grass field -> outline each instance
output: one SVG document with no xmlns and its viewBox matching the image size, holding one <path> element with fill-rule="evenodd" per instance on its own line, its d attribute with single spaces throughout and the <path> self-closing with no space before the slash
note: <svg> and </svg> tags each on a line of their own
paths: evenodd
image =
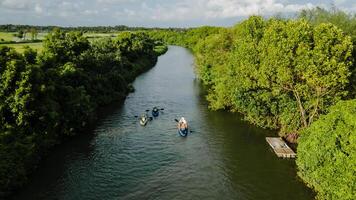
<svg viewBox="0 0 356 200">
<path fill-rule="evenodd" d="M 0 42 L 2 38 L 4 41 L 13 41 L 15 37 L 14 36 L 15 32 L 0 32 Z"/>
<path fill-rule="evenodd" d="M 21 53 L 24 51 L 24 47 L 27 46 L 28 46 L 36 50 L 41 51 L 43 48 L 42 42 L 39 42 L 35 43 L 20 43 L 4 44 L 0 44 L 0 46 L 7 46 L 15 48 L 16 50 L 17 51 Z M 119 34 L 115 33 L 85 33 L 84 36 L 86 36 L 91 42 L 102 38 L 112 38 L 117 36 Z M 17 39 L 13 36 L 14 32 L 0 32 L 0 40 L 1 38 L 4 39 L 6 41 L 13 41 Z M 39 33 L 38 38 L 39 39 L 44 39 L 44 37 L 48 34 L 46 33 Z"/>
<path fill-rule="evenodd" d="M 6 46 L 15 48 L 15 50 L 21 53 L 24 51 L 24 47 L 27 46 L 28 46 L 36 50 L 41 51 L 43 49 L 42 42 L 38 43 L 27 43 L 11 44 L 0 44 L 0 46 Z"/>
<path fill-rule="evenodd" d="M 117 33 L 84 33 L 84 36 L 90 39 L 97 38 L 111 37 L 115 37 L 119 34 Z M 2 38 L 4 42 L 5 41 L 18 41 L 21 40 L 13 35 L 16 34 L 16 32 L 0 32 L 0 42 Z M 37 39 L 42 40 L 43 40 L 48 33 L 46 32 L 41 32 L 37 34 Z M 26 40 L 27 40 L 31 39 L 31 35 L 32 34 L 28 33 L 26 35 Z"/>
<path fill-rule="evenodd" d="M 21 40 L 13 35 L 18 33 L 16 32 L 0 32 L 0 42 L 2 38 L 5 41 L 18 41 Z M 42 40 L 43 40 L 48 33 L 44 32 L 40 32 L 39 34 L 38 32 L 37 39 Z M 26 40 L 30 40 L 31 39 L 31 35 L 32 34 L 28 33 L 26 35 Z"/>
</svg>

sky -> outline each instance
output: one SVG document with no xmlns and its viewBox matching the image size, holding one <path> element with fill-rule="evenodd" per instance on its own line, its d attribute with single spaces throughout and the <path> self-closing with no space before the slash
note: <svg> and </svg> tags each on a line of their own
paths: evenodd
<svg viewBox="0 0 356 200">
<path fill-rule="evenodd" d="M 0 24 L 18 24 L 41 25 L 74 26 L 123 25 L 132 26 L 155 27 L 192 27 L 204 25 L 223 26 L 230 26 L 247 17 L 253 15 L 269 16 L 278 14 L 284 16 L 295 16 L 299 10 L 318 6 L 327 8 L 333 5 L 340 9 L 350 13 L 356 13 L 356 0 L 249 0 L 70 0 L 0 0 Z"/>
</svg>

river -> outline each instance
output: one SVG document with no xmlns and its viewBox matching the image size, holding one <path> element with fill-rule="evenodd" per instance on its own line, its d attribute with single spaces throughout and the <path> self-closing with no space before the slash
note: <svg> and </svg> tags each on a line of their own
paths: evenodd
<svg viewBox="0 0 356 200">
<path fill-rule="evenodd" d="M 128 96 L 124 103 L 108 107 L 105 116 L 100 119 L 92 132 L 78 136 L 58 147 L 43 161 L 31 179 L 29 184 L 16 195 L 15 199 L 57 200 L 100 199 L 106 200 L 127 199 L 244 199 L 302 200 L 313 199 L 314 195 L 297 177 L 294 160 L 280 159 L 274 154 L 265 141 L 266 136 L 275 135 L 275 132 L 258 128 L 243 121 L 239 115 L 221 111 L 209 111 L 204 96 L 204 91 L 195 77 L 193 66 L 194 59 L 190 51 L 182 47 L 170 46 L 168 52 L 160 57 L 155 67 L 138 77 L 133 83 L 136 90 Z M 151 121 L 144 127 L 140 126 L 135 116 L 154 106 L 165 108 L 159 117 Z M 192 132 L 185 138 L 178 136 L 174 119 L 185 116 L 190 125 Z"/>
</svg>

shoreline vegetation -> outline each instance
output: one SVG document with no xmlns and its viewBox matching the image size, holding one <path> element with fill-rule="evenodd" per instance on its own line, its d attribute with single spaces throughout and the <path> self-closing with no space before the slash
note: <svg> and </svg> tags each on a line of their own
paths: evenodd
<svg viewBox="0 0 356 200">
<path fill-rule="evenodd" d="M 52 147 L 60 143 L 65 139 L 87 130 L 96 117 L 96 111 L 101 107 L 125 98 L 127 94 L 133 90 L 131 83 L 138 75 L 154 66 L 158 56 L 166 52 L 168 47 L 149 38 L 145 32 L 124 32 L 119 34 L 114 38 L 103 38 L 91 42 L 79 32 L 65 32 L 57 29 L 48 34 L 43 41 L 43 49 L 39 52 L 26 46 L 21 54 L 11 47 L 0 46 L 0 159 L 0 197 L 6 197 L 26 183 L 29 175 L 36 167 L 42 157 L 46 155 Z"/>
<path fill-rule="evenodd" d="M 318 199 L 355 199 L 356 168 L 356 128 L 355 124 L 356 70 L 355 63 L 356 47 L 356 16 L 347 14 L 336 9 L 328 10 L 319 8 L 308 10 L 303 10 L 297 19 L 289 19 L 275 18 L 265 19 L 259 16 L 253 16 L 229 28 L 207 26 L 185 31 L 157 30 L 149 32 L 152 38 L 162 40 L 169 44 L 179 45 L 191 49 L 195 56 L 196 70 L 199 78 L 208 88 L 207 100 L 211 109 L 216 110 L 220 109 L 242 113 L 247 121 L 260 127 L 278 130 L 280 136 L 293 143 L 298 143 L 297 150 L 297 158 L 298 174 L 308 186 L 316 190 Z"/>
</svg>

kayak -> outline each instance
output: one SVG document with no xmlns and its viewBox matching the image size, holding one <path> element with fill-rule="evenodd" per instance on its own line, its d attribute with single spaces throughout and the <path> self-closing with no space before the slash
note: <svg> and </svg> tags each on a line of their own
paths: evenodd
<svg viewBox="0 0 356 200">
<path fill-rule="evenodd" d="M 177 123 L 178 133 L 181 135 L 179 136 L 185 137 L 187 136 L 189 131 L 188 128 L 188 124 L 186 120 L 185 121 L 184 117 L 180 117 L 182 118 L 178 121 L 177 119 L 178 125 Z"/>
<path fill-rule="evenodd" d="M 156 107 L 154 107 L 152 111 L 152 116 L 154 117 L 158 117 L 159 113 L 159 109 Z"/>
<path fill-rule="evenodd" d="M 140 125 L 145 126 L 147 123 L 149 118 L 148 118 L 147 114 L 142 114 L 139 121 Z"/>
<path fill-rule="evenodd" d="M 185 137 L 188 135 L 188 128 L 183 128 L 185 129 L 178 129 L 178 134 L 179 132 L 180 136 Z"/>
</svg>

